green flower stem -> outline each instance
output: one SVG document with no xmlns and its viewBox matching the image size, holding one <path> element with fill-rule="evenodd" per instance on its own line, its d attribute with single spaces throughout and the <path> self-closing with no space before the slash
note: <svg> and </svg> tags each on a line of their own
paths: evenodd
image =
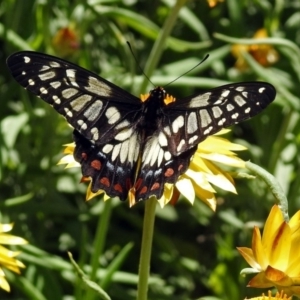
<svg viewBox="0 0 300 300">
<path fill-rule="evenodd" d="M 144 71 L 146 75 L 150 78 L 153 72 L 156 68 L 165 47 L 166 41 L 170 34 L 173 28 L 177 18 L 180 10 L 188 0 L 177 0 L 176 3 L 171 10 L 154 44 L 148 59 Z M 148 79 L 144 78 L 140 89 L 140 93 L 145 92 L 146 88 L 148 84 Z"/>
<path fill-rule="evenodd" d="M 148 281 L 150 272 L 150 263 L 152 246 L 154 226 L 155 217 L 155 213 L 157 200 L 153 197 L 146 201 L 145 206 L 145 210 L 143 228 L 143 232 L 141 249 L 139 269 L 138 289 L 137 294 L 137 300 L 147 300 L 148 285 Z"/>
<path fill-rule="evenodd" d="M 269 187 L 272 193 L 276 199 L 281 210 L 283 214 L 285 221 L 287 222 L 289 221 L 288 210 L 288 201 L 279 183 L 275 177 L 271 174 L 259 166 L 248 161 L 245 165 L 251 171 L 263 179 Z"/>
<path fill-rule="evenodd" d="M 104 202 L 104 207 L 103 211 L 99 217 L 95 238 L 94 237 L 93 253 L 90 264 L 92 269 L 90 276 L 89 276 L 91 281 L 93 281 L 97 282 L 96 275 L 99 268 L 99 259 L 103 252 L 103 251 L 105 244 L 109 221 L 111 213 L 112 206 L 112 202 L 111 200 Z M 93 300 L 96 296 L 96 295 L 92 289 L 88 289 L 85 299 L 86 300 Z"/>
</svg>

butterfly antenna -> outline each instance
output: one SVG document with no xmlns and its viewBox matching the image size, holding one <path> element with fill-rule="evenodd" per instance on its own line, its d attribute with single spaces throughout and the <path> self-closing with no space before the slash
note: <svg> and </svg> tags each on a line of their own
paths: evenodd
<svg viewBox="0 0 300 300">
<path fill-rule="evenodd" d="M 142 73 L 153 86 L 155 86 L 148 76 L 145 73 L 141 67 L 133 51 L 130 43 L 128 42 L 130 41 L 126 41 L 127 44 L 134 59 L 137 65 L 141 71 Z"/>
<path fill-rule="evenodd" d="M 168 86 L 179 79 L 180 78 L 187 74 L 196 68 L 206 60 L 209 56 L 209 54 L 207 54 L 199 63 L 192 68 L 186 72 L 182 74 L 170 82 L 166 85 L 164 87 Z"/>
</svg>

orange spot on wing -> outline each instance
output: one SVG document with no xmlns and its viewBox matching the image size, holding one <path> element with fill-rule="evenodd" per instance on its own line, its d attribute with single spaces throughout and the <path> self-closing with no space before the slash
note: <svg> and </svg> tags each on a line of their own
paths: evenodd
<svg viewBox="0 0 300 300">
<path fill-rule="evenodd" d="M 102 165 L 101 166 L 101 162 L 98 160 L 93 160 L 90 165 L 95 169 L 98 170 L 100 170 Z"/>
<path fill-rule="evenodd" d="M 164 172 L 165 177 L 170 177 L 174 174 L 174 170 L 172 168 L 168 168 L 165 172 L 165 174 Z"/>
<path fill-rule="evenodd" d="M 101 182 L 104 186 L 109 187 L 110 186 L 110 182 L 108 178 L 106 177 L 104 177 L 100 179 L 100 184 Z"/>
</svg>

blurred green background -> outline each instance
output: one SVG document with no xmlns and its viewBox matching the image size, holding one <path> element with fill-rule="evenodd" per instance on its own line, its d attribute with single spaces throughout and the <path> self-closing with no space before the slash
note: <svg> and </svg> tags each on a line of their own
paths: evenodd
<svg viewBox="0 0 300 300">
<path fill-rule="evenodd" d="M 249 150 L 239 154 L 243 159 L 255 162 L 276 176 L 289 199 L 289 210 L 292 215 L 300 205 L 299 131 L 300 91 L 300 1 L 235 0 L 213 1 L 199 0 L 185 2 L 173 26 L 168 23 L 176 1 L 95 0 L 85 1 L 10 0 L 0 2 L 0 181 L 0 223 L 15 222 L 13 233 L 27 239 L 31 244 L 22 248 L 22 253 L 18 258 L 27 265 L 21 276 L 5 271 L 12 290 L 9 294 L 0 290 L 0 299 L 85 299 L 86 289 L 78 280 L 68 259 L 67 250 L 88 275 L 92 258 L 96 257 L 100 264 L 97 280 L 112 298 L 118 300 L 135 299 L 139 255 L 141 240 L 144 202 L 130 208 L 127 203 L 115 199 L 105 203 L 101 197 L 85 202 L 86 183 L 79 183 L 81 176 L 79 168 L 66 169 L 56 165 L 62 155 L 63 145 L 72 141 L 72 130 L 63 118 L 48 105 L 19 86 L 9 74 L 5 61 L 10 54 L 22 50 L 33 50 L 58 56 L 78 64 L 100 75 L 134 94 L 144 93 L 153 88 L 141 73 L 125 42 L 130 42 L 139 63 L 154 84 L 163 86 L 196 65 L 207 53 L 211 56 L 201 65 L 167 87 L 168 92 L 178 98 L 230 82 L 262 80 L 272 83 L 277 89 L 278 94 L 274 103 L 254 119 L 235 126 L 228 136 L 230 140 L 247 146 Z M 261 180 L 236 179 L 237 196 L 218 190 L 218 205 L 216 214 L 198 200 L 193 206 L 182 198 L 175 206 L 169 205 L 162 210 L 158 206 L 152 255 L 149 299 L 198 299 L 205 296 L 209 299 L 242 299 L 260 294 L 260 290 L 245 288 L 249 278 L 242 278 L 238 272 L 247 265 L 234 247 L 241 246 L 250 247 L 253 224 L 262 226 L 275 199 Z M 243 55 L 238 45 L 232 50 L 232 43 L 237 44 L 240 38 L 252 38 L 260 28 L 271 40 L 268 46 L 242 48 L 247 51 Z M 165 34 L 166 42 L 161 55 L 153 46 L 160 34 Z M 95 253 L 95 236 L 100 225 L 102 232 L 100 247 Z M 99 299 L 95 294 L 88 299 Z"/>
</svg>

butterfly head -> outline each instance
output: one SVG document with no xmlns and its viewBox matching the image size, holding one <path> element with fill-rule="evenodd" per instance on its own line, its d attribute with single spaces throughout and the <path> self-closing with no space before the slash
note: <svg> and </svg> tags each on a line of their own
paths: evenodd
<svg viewBox="0 0 300 300">
<path fill-rule="evenodd" d="M 159 101 L 162 105 L 167 105 L 173 102 L 175 102 L 176 99 L 172 96 L 168 95 L 163 87 L 157 87 L 150 91 L 149 95 L 149 99 L 155 99 L 155 101 Z"/>
</svg>

